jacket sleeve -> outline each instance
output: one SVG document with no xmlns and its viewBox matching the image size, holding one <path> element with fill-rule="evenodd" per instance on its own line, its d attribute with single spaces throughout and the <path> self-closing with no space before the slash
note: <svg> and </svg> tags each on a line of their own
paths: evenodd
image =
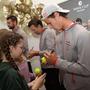
<svg viewBox="0 0 90 90">
<path fill-rule="evenodd" d="M 46 40 L 45 43 L 46 41 L 47 50 L 55 50 L 55 41 L 56 43 L 55 38 L 55 32 L 51 30 L 52 31 L 49 30 L 46 36 Z"/>
<path fill-rule="evenodd" d="M 87 77 L 89 76 L 90 78 L 90 32 L 87 31 L 85 32 L 80 35 L 79 36 L 76 43 L 77 53 L 78 56 L 76 57 L 78 57 L 76 61 L 74 63 L 72 59 L 72 62 L 70 62 L 67 60 L 61 59 L 63 58 L 58 57 L 58 59 L 56 63 L 56 66 L 61 69 L 68 73 L 71 73 L 82 76 Z"/>
</svg>

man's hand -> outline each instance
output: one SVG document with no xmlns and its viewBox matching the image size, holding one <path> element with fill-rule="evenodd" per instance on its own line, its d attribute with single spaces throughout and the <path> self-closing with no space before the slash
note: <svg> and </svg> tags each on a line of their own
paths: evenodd
<svg viewBox="0 0 90 90">
<path fill-rule="evenodd" d="M 44 56 L 47 58 L 48 63 L 55 65 L 57 60 L 57 56 L 55 52 L 47 52 L 45 54 L 44 52 Z"/>
<path fill-rule="evenodd" d="M 30 58 L 35 57 L 33 56 L 38 56 L 39 55 L 39 51 L 37 51 L 32 49 L 31 48 L 27 57 Z"/>
</svg>

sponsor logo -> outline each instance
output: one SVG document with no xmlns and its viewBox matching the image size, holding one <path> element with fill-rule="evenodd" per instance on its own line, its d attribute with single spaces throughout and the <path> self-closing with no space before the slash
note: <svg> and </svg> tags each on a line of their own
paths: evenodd
<svg viewBox="0 0 90 90">
<path fill-rule="evenodd" d="M 84 4 L 84 2 L 80 0 L 81 1 L 76 2 L 79 4 L 77 4 L 78 6 L 74 8 L 73 7 L 73 11 L 79 12 L 83 12 L 84 11 L 89 7 L 89 3 L 85 4 L 86 2 Z"/>
</svg>

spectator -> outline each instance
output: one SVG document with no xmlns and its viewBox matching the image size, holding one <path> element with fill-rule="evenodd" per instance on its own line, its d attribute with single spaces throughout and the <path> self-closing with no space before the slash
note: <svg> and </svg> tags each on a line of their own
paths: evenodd
<svg viewBox="0 0 90 90">
<path fill-rule="evenodd" d="M 24 46 L 23 41 L 23 37 L 21 35 L 10 32 L 5 32 L 0 38 L 0 55 L 2 59 L 0 62 L 0 89 L 3 90 L 38 90 L 43 83 L 45 76 L 45 74 L 44 74 L 39 77 L 38 77 L 32 82 L 27 85 L 27 84 L 23 76 L 23 74 L 22 76 L 19 72 L 19 70 L 15 62 L 15 61 L 19 60 L 16 58 L 20 57 L 21 54 L 22 56 L 23 46 Z"/>
<path fill-rule="evenodd" d="M 46 50 L 49 51 L 51 51 L 55 49 L 55 33 L 52 28 L 52 32 L 50 28 L 46 27 L 44 27 L 41 20 L 37 19 L 31 19 L 31 20 L 28 24 L 28 26 L 32 32 L 36 33 L 36 34 L 40 35 L 40 42 L 39 47 L 40 45 L 40 51 L 42 52 Z M 60 86 L 59 82 L 58 73 L 59 70 L 52 65 L 48 64 L 46 64 L 46 65 L 41 63 L 42 67 L 42 71 L 45 73 L 47 73 L 45 85 L 46 90 L 60 90 Z M 35 52 L 38 54 L 37 55 L 41 53 L 39 52 Z M 43 57 L 43 55 L 40 56 Z"/>
</svg>

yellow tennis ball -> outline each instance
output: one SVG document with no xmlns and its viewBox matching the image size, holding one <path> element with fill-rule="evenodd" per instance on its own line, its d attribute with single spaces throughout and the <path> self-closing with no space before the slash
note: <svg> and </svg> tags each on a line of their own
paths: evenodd
<svg viewBox="0 0 90 90">
<path fill-rule="evenodd" d="M 42 64 L 46 64 L 47 62 L 46 58 L 44 57 L 42 57 L 41 60 Z"/>
<path fill-rule="evenodd" d="M 34 69 L 34 71 L 36 75 L 40 75 L 41 73 L 41 69 L 38 67 Z"/>
</svg>

